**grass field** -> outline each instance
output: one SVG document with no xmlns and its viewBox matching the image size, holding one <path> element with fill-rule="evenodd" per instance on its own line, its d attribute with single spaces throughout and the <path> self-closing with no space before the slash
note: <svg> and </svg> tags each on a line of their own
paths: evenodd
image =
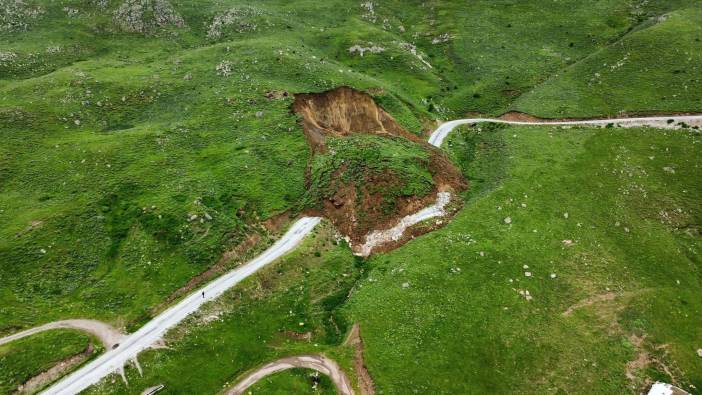
<svg viewBox="0 0 702 395">
<path fill-rule="evenodd" d="M 91 339 L 83 334 L 67 330 L 58 330 L 37 334 L 0 347 L 0 393 L 11 393 L 22 383 L 53 366 L 58 362 L 85 351 Z M 95 355 L 101 351 L 101 346 L 94 343 L 96 350 Z"/>
<path fill-rule="evenodd" d="M 571 65 L 521 97 L 512 105 L 513 109 L 535 115 L 549 117 L 593 117 L 606 115 L 611 116 L 623 113 L 655 113 L 696 112 L 702 105 L 702 98 L 698 93 L 702 87 L 702 8 L 698 6 L 665 14 L 654 21 L 648 21 L 609 46 L 590 55 L 581 61 Z"/>
<path fill-rule="evenodd" d="M 344 85 L 368 91 L 410 133 L 427 132 L 437 119 L 450 119 L 472 112 L 496 115 L 514 109 L 545 117 L 591 117 L 627 113 L 701 112 L 702 13 L 698 1 L 509 1 L 326 1 L 194 2 L 173 0 L 161 19 L 133 14 L 121 1 L 0 1 L 0 140 L 0 336 L 55 319 L 79 317 L 101 319 L 132 332 L 149 319 L 164 299 L 253 234 L 263 235 L 258 246 L 225 265 L 228 269 L 265 247 L 277 234 L 259 226 L 264 220 L 313 205 L 328 186 L 324 166 L 340 166 L 326 154 L 312 159 L 290 97 L 267 98 L 270 91 L 317 92 Z M 333 231 L 325 229 L 303 249 L 235 290 L 214 307 L 228 313 L 204 326 L 195 318 L 171 335 L 173 350 L 145 352 L 143 379 L 129 368 L 130 388 L 103 386 L 99 390 L 123 392 L 164 382 L 177 392 L 215 392 L 247 370 L 289 352 L 328 351 L 349 367 L 350 352 L 339 344 L 350 322 L 360 321 L 366 342 L 366 364 L 383 393 L 428 392 L 614 393 L 640 390 L 644 379 L 662 379 L 702 388 L 702 361 L 695 353 L 700 337 L 700 206 L 702 167 L 698 133 L 644 130 L 483 127 L 454 134 L 444 146 L 471 184 L 463 209 L 449 226 L 365 262 L 354 259 L 346 246 L 333 244 Z M 391 155 L 389 166 L 405 178 L 404 188 L 390 194 L 426 193 L 431 184 L 416 147 L 365 138 L 338 142 L 338 149 L 360 166 L 374 155 Z M 56 350 L 37 337 L 12 345 L 1 370 L 5 392 L 75 349 Z M 305 373 L 282 374 L 261 385 L 262 392 L 307 386 Z M 613 299 L 561 315 L 568 307 L 593 295 L 611 295 Z M 626 377 L 626 362 L 646 352 L 650 365 Z M 312 343 L 281 338 L 280 331 L 313 332 Z M 308 166 L 318 182 L 319 193 L 304 190 Z"/>
<path fill-rule="evenodd" d="M 374 256 L 366 263 L 354 263 L 348 248 L 334 247 L 323 228 L 303 249 L 236 290 L 171 336 L 175 350 L 146 353 L 141 359 L 146 372 L 143 378 L 129 368 L 128 379 L 138 388 L 165 381 L 170 388 L 218 388 L 245 371 L 283 355 L 324 350 L 348 367 L 348 349 L 339 345 L 349 322 L 361 323 L 367 365 L 379 392 L 482 393 L 638 393 L 646 378 L 674 382 L 693 393 L 702 383 L 702 363 L 696 353 L 700 336 L 699 315 L 702 310 L 699 227 L 700 207 L 694 196 L 701 192 L 699 133 L 642 129 L 574 129 L 523 127 L 490 127 L 464 130 L 450 137 L 446 147 L 472 180 L 481 180 L 465 197 L 467 205 L 448 226 L 417 239 L 391 253 Z M 313 332 L 310 341 L 280 341 L 285 330 Z M 627 370 L 627 364 L 646 354 L 648 366 Z M 123 392 L 126 388 L 105 383 L 98 392 Z M 221 312 L 219 320 L 201 323 L 212 311 Z M 565 310 L 589 299 L 595 300 L 564 315 Z M 333 316 L 315 306 L 335 305 Z M 325 297 L 330 288 L 340 290 L 336 297 Z M 334 317 L 334 331 L 323 317 Z M 330 285 L 343 278 L 345 285 Z M 178 340 L 185 330 L 190 336 Z M 599 295 L 614 295 L 597 301 Z"/>
<path fill-rule="evenodd" d="M 699 230 L 702 170 L 700 166 L 700 137 L 698 133 L 645 130 L 530 128 L 502 127 L 478 131 L 466 130 L 448 140 L 448 147 L 465 169 L 469 178 L 481 181 L 466 197 L 469 203 L 448 226 L 414 241 L 393 252 L 370 259 L 369 279 L 350 301 L 346 310 L 365 329 L 366 361 L 378 387 L 386 393 L 403 393 L 407 388 L 426 393 L 638 393 L 645 377 L 677 382 L 685 389 L 702 388 L 702 361 L 695 353 L 700 336 L 699 314 L 702 307 L 699 291 L 702 279 Z M 564 317 L 563 312 L 580 301 L 602 294 L 616 294 L 615 300 L 585 306 Z M 626 363 L 636 358 L 646 352 L 652 361 L 646 369 L 632 370 L 633 381 L 626 378 Z M 645 339 L 636 347 L 637 338 Z"/>
<path fill-rule="evenodd" d="M 161 383 L 173 391 L 188 393 L 196 392 L 213 393 L 235 382 L 235 378 L 249 370 L 281 357 L 293 354 L 326 352 L 342 366 L 349 367 L 350 356 L 348 348 L 340 347 L 349 325 L 338 310 L 363 270 L 343 240 L 337 242 L 333 228 L 324 222 L 300 248 L 273 266 L 258 273 L 197 314 L 167 336 L 167 340 L 172 348 L 168 350 L 146 351 L 138 357 L 144 371 L 143 377 L 131 366 L 126 371 L 130 386 L 116 386 L 108 382 L 95 390 L 99 393 L 113 392 L 130 393 L 135 388 L 144 388 Z M 288 377 L 280 380 L 302 386 L 299 380 Z"/>
</svg>

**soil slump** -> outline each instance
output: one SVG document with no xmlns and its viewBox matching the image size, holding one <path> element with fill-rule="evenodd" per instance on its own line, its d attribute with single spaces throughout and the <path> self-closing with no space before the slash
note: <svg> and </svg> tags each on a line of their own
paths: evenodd
<svg viewBox="0 0 702 395">
<path fill-rule="evenodd" d="M 418 137 L 404 130 L 391 116 L 375 103 L 370 95 L 348 87 L 340 87 L 333 90 L 320 93 L 296 94 L 292 109 L 304 118 L 302 122 L 307 139 L 313 150 L 324 149 L 324 141 L 326 136 L 344 136 L 356 133 L 365 133 L 403 137 L 414 142 L 422 142 Z"/>
<path fill-rule="evenodd" d="M 427 153 L 424 166 L 431 175 L 432 183 L 431 191 L 421 196 L 413 195 L 392 195 L 392 208 L 388 210 L 388 191 L 403 183 L 402 174 L 392 170 L 378 171 L 367 165 L 360 175 L 354 172 L 354 180 L 349 180 L 347 169 L 343 165 L 335 170 L 332 176 L 333 182 L 328 194 L 317 203 L 317 209 L 336 226 L 339 231 L 350 239 L 354 252 L 359 253 L 370 232 L 391 228 L 399 223 L 403 217 L 414 213 L 435 202 L 439 192 L 454 192 L 463 190 L 468 186 L 459 170 L 451 163 L 443 152 L 428 144 L 420 137 L 405 130 L 367 94 L 348 87 L 340 87 L 326 92 L 296 94 L 292 109 L 302 117 L 302 125 L 314 156 L 329 154 L 326 143 L 330 138 L 343 138 L 356 134 L 369 134 L 412 143 Z M 306 187 L 310 188 L 311 181 L 309 176 Z M 394 242 L 393 247 L 400 245 Z"/>
</svg>

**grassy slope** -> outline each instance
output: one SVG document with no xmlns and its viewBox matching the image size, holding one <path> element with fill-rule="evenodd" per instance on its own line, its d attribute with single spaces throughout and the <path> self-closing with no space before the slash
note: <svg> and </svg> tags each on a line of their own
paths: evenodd
<svg viewBox="0 0 702 395">
<path fill-rule="evenodd" d="M 699 94 L 702 87 L 702 10 L 698 7 L 684 9 L 667 14 L 657 22 L 649 22 L 610 46 L 594 53 L 578 63 L 572 65 L 521 97 L 511 107 L 516 110 L 545 117 L 588 117 L 617 114 L 623 112 L 664 112 L 697 111 L 702 105 L 702 98 Z"/>
<path fill-rule="evenodd" d="M 303 174 L 309 154 L 287 101 L 269 101 L 262 96 L 267 90 L 314 91 L 345 84 L 361 88 L 382 88 L 379 100 L 407 128 L 418 132 L 429 108 L 441 117 L 471 109 L 499 112 L 509 101 L 498 97 L 507 70 L 513 70 L 519 89 L 538 83 L 540 76 L 564 66 L 564 59 L 512 44 L 555 40 L 553 25 L 562 24 L 577 44 L 570 59 L 577 59 L 613 40 L 635 22 L 632 7 L 613 2 L 572 10 L 574 2 L 548 9 L 544 19 L 553 22 L 528 27 L 530 40 L 516 40 L 525 35 L 526 22 L 545 12 L 537 3 L 500 7 L 482 2 L 468 5 L 444 3 L 411 4 L 392 2 L 376 5 L 372 13 L 357 4 L 342 2 L 270 2 L 251 6 L 236 2 L 195 5 L 185 2 L 173 2 L 188 24 L 186 29 L 169 28 L 150 37 L 114 32 L 110 11 L 81 1 L 41 2 L 45 12 L 24 32 L 3 32 L 1 52 L 16 54 L 13 60 L 3 62 L 0 97 L 2 123 L 0 213 L 0 259 L 13 265 L 0 265 L 0 277 L 7 285 L 1 294 L 0 331 L 66 316 L 85 315 L 137 325 L 149 316 L 148 310 L 189 278 L 211 265 L 223 250 L 238 243 L 257 221 L 296 206 L 303 194 Z M 213 16 L 232 7 L 240 9 L 258 27 L 237 33 L 231 29 L 215 40 L 206 35 Z M 372 43 L 385 47 L 385 52 L 362 57 L 348 53 L 350 45 Z M 429 69 L 401 43 L 416 42 L 418 55 L 436 66 Z M 215 66 L 229 60 L 233 71 L 229 77 L 218 75 Z M 448 43 L 432 45 L 430 40 L 448 32 L 453 37 Z M 79 9 L 77 16 L 69 17 L 63 7 Z M 483 94 L 480 100 L 470 100 L 473 91 Z M 135 290 L 131 285 L 135 278 L 143 285 Z M 510 50 L 504 57 L 494 46 Z M 514 57 L 516 53 L 529 54 L 529 59 Z M 205 212 L 213 218 L 201 224 Z"/>
<path fill-rule="evenodd" d="M 188 320 L 186 324 L 169 334 L 167 339 L 172 349 L 144 352 L 138 357 L 145 373 L 142 377 L 133 367 L 126 371 L 131 386 L 114 386 L 107 381 L 95 391 L 99 393 L 130 393 L 131 388 L 143 388 L 160 383 L 181 393 L 214 393 L 247 371 L 281 357 L 294 354 L 326 352 L 342 366 L 348 366 L 351 356 L 346 348 L 338 348 L 349 325 L 339 313 L 339 305 L 344 302 L 352 286 L 361 274 L 361 270 L 345 242 L 337 243 L 331 226 L 325 222 L 299 248 L 274 266 L 264 269 Z M 309 340 L 298 338 L 310 331 L 313 337 Z"/>
<path fill-rule="evenodd" d="M 16 51 L 19 61 L 0 67 L 0 234 L 0 333 L 61 317 L 81 315 L 138 325 L 149 317 L 147 311 L 185 281 L 211 264 L 223 249 L 236 244 L 260 220 L 293 206 L 301 198 L 307 148 L 286 101 L 268 101 L 261 96 L 270 88 L 297 91 L 321 90 L 343 84 L 359 88 L 380 87 L 386 91 L 377 98 L 408 130 L 419 131 L 422 116 L 450 117 L 468 110 L 498 113 L 508 109 L 515 96 L 544 81 L 547 90 L 561 68 L 576 68 L 602 53 L 618 60 L 615 42 L 647 15 L 655 15 L 696 2 L 649 2 L 645 5 L 606 1 L 594 7 L 580 2 L 557 2 L 545 7 L 540 2 L 421 2 L 390 1 L 376 4 L 374 17 L 356 3 L 336 1 L 265 2 L 250 7 L 260 11 L 257 31 L 225 34 L 220 40 L 206 39 L 206 26 L 215 14 L 243 2 L 215 3 L 173 2 L 190 28 L 152 38 L 109 32 L 109 15 L 81 1 L 43 2 L 47 13 L 25 33 L 0 33 L 0 51 Z M 658 339 L 667 337 L 681 348 L 696 338 L 694 322 L 685 321 L 684 334 L 674 332 L 660 311 L 675 294 L 662 292 L 638 300 L 627 309 L 626 331 L 641 325 Z M 638 49 L 697 18 L 694 11 L 682 10 L 654 28 L 667 30 L 654 35 L 643 29 L 625 36 L 622 42 L 636 37 Z M 221 386 L 224 380 L 276 354 L 269 351 L 210 372 L 207 386 Z M 491 174 L 467 170 L 470 179 L 485 178 L 484 194 L 504 176 L 499 151 L 490 163 L 468 161 Z M 580 330 L 545 323 L 540 327 L 554 336 L 543 358 L 555 355 Z M 387 47 L 385 52 L 361 57 L 347 53 L 348 46 L 371 42 Z M 572 383 L 557 382 L 565 388 L 577 388 L 589 378 L 571 354 Z M 170 379 L 176 388 L 186 388 L 173 365 L 165 364 L 153 374 Z M 645 63 L 667 78 L 680 78 L 675 63 Z M 611 106 L 636 109 L 649 98 L 630 94 Z M 397 42 L 416 42 L 419 54 L 435 66 L 430 70 Z M 371 372 L 383 386 L 397 378 L 376 363 Z M 216 75 L 215 66 L 226 59 L 233 63 L 234 73 L 228 77 Z M 700 108 L 688 99 L 671 102 L 670 112 Z M 387 353 L 375 332 L 368 351 L 370 356 Z M 696 48 L 694 26 L 680 39 L 687 51 Z M 230 352 L 253 341 L 231 333 Z M 698 369 L 694 357 L 677 353 L 686 371 Z M 274 317 L 275 310 L 264 305 L 241 311 Z M 611 371 L 621 371 L 620 362 L 631 355 L 618 354 L 609 360 Z M 189 223 L 188 215 L 209 213 L 213 221 Z M 431 44 L 431 40 L 448 31 L 453 37 L 447 44 Z M 369 293 L 355 305 L 361 313 L 368 302 L 380 295 Z M 220 327 L 201 334 L 205 338 L 218 338 L 227 331 Z M 670 243 L 649 247 L 659 253 L 678 250 Z M 66 17 L 65 4 L 82 10 L 77 18 Z M 203 369 L 214 359 L 209 351 L 199 358 Z M 526 376 L 513 360 L 513 369 L 502 375 Z M 687 310 L 700 305 L 693 296 L 685 299 Z M 619 88 L 625 73 L 606 81 Z M 474 348 L 489 362 L 490 354 L 478 344 Z M 59 54 L 47 54 L 47 46 L 62 46 Z M 413 330 L 446 333 L 417 324 Z M 433 384 L 439 390 L 463 381 L 452 379 L 452 384 Z M 182 345 L 189 356 L 201 347 Z M 428 347 L 422 362 L 436 357 Z M 417 305 L 416 309 L 435 309 L 432 303 Z M 607 337 L 600 332 L 581 343 Z M 569 191 L 554 192 L 557 203 Z M 501 328 L 514 321 L 494 323 L 491 328 Z M 501 341 L 517 335 L 490 335 Z M 584 97 L 577 106 L 597 102 Z M 627 248 L 638 253 L 638 240 Z M 689 239 L 685 248 L 699 248 Z M 408 255 L 406 262 L 423 259 Z M 596 111 L 609 109 L 589 104 Z M 577 88 L 577 80 L 564 88 Z"/>
<path fill-rule="evenodd" d="M 65 330 L 59 330 L 42 333 L 12 343 L 0 346 L 0 388 L 1 393 L 10 393 L 23 383 L 40 373 L 50 368 L 61 361 L 85 350 L 90 340 L 88 336 L 78 332 Z"/>
<path fill-rule="evenodd" d="M 40 24 L 24 34 L 6 34 L 5 50 L 17 51 L 19 59 L 35 49 L 27 44 L 51 35 L 57 46 L 70 42 L 94 55 L 45 75 L 46 66 L 1 82 L 3 153 L 1 165 L 0 259 L 10 264 L 0 266 L 0 277 L 7 286 L 3 287 L 0 330 L 77 314 L 138 324 L 148 317 L 148 310 L 185 281 L 214 262 L 224 249 L 238 243 L 256 222 L 297 205 L 302 195 L 308 150 L 295 117 L 289 112 L 289 101 L 270 101 L 262 97 L 267 90 L 314 91 L 341 85 L 388 88 L 392 85 L 360 73 L 348 72 L 333 61 L 322 61 L 328 48 L 310 48 L 305 45 L 310 27 L 305 3 L 289 12 L 282 6 L 262 10 L 272 25 L 254 33 L 235 35 L 236 40 L 220 43 L 206 39 L 201 17 L 209 20 L 219 9 L 191 8 L 192 29 L 181 32 L 174 41 L 113 33 L 92 34 L 100 20 L 88 15 L 69 20 L 81 35 L 54 29 L 67 20 L 59 4 L 47 4 L 45 19 L 56 24 Z M 395 110 L 399 120 L 415 132 L 420 124 L 400 100 L 388 93 L 382 100 Z M 214 67 L 224 61 L 231 61 L 234 72 L 230 77 L 219 76 Z M 298 14 L 291 32 L 279 20 L 289 14 Z M 333 23 L 336 14 L 326 9 L 327 23 Z M 214 219 L 200 223 L 206 213 Z"/>
<path fill-rule="evenodd" d="M 676 374 L 676 381 L 702 388 L 702 362 L 695 354 L 700 333 L 702 271 L 698 228 L 688 235 L 685 226 L 700 223 L 701 208 L 697 196 L 702 192 L 699 135 L 685 132 L 664 133 L 653 130 L 570 130 L 535 128 L 502 128 L 477 134 L 469 131 L 448 141 L 454 155 L 466 165 L 468 175 L 484 181 L 472 200 L 448 226 L 412 242 L 391 253 L 373 257 L 367 281 L 351 301 L 347 311 L 363 326 L 366 345 L 366 362 L 380 389 L 388 393 L 403 393 L 407 388 L 430 393 L 511 393 L 618 393 L 639 391 L 640 380 L 633 389 L 624 374 L 626 362 L 637 357 L 629 335 L 647 336 L 643 347 L 653 353 Z M 607 289 L 633 296 L 578 311 L 568 318 L 560 315 L 567 307 L 589 296 L 607 293 Z M 660 368 L 645 375 L 671 381 Z M 527 289 L 534 298 L 530 303 L 517 293 Z M 565 247 L 561 240 L 575 240 L 574 247 Z M 675 174 L 664 172 L 663 167 L 674 167 Z M 665 352 L 652 350 L 666 343 Z M 502 221 L 510 216 L 511 226 Z"/>
<path fill-rule="evenodd" d="M 333 196 L 339 188 L 348 185 L 353 185 L 357 188 L 363 187 L 368 178 L 379 177 L 386 172 L 397 176 L 397 185 L 385 186 L 377 192 L 382 194 L 384 207 L 391 212 L 398 197 L 414 196 L 421 197 L 426 196 L 434 186 L 431 174 L 428 169 L 428 153 L 424 147 L 401 138 L 389 138 L 370 135 L 356 135 L 339 138 L 329 138 L 326 143 L 327 153 L 315 155 L 310 167 L 310 176 L 311 184 L 306 197 L 314 205 L 321 205 L 322 201 Z M 359 198 L 357 204 L 361 203 Z"/>
</svg>

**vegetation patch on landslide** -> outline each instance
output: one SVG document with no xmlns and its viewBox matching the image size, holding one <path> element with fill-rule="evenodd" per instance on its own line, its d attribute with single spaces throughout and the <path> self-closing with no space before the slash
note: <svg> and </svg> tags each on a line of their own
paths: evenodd
<svg viewBox="0 0 702 395">
<path fill-rule="evenodd" d="M 403 217 L 415 212 L 428 205 L 435 199 L 438 191 L 462 191 L 466 185 L 459 171 L 451 163 L 443 152 L 424 142 L 422 138 L 405 130 L 367 94 L 348 87 L 340 87 L 326 92 L 296 95 L 293 108 L 302 118 L 302 124 L 313 154 L 307 173 L 307 190 L 305 197 L 305 204 L 321 211 L 344 235 L 349 237 L 354 247 L 364 243 L 366 234 L 374 230 L 381 230 L 393 226 Z"/>
<path fill-rule="evenodd" d="M 355 135 L 347 137 L 334 137 L 327 139 L 326 152 L 314 155 L 310 168 L 310 185 L 306 197 L 310 206 L 323 208 L 325 213 L 333 215 L 333 220 L 341 225 L 340 231 L 357 239 L 366 235 L 369 231 L 383 227 L 387 222 L 421 208 L 422 204 L 431 199 L 430 194 L 436 189 L 429 167 L 429 154 L 425 148 L 415 143 L 396 137 L 390 138 L 368 135 Z M 418 200 L 418 202 L 410 204 L 410 200 Z"/>
</svg>

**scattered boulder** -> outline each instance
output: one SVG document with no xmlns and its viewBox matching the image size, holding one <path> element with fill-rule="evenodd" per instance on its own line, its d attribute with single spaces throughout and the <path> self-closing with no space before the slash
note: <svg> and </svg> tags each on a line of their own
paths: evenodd
<svg viewBox="0 0 702 395">
<path fill-rule="evenodd" d="M 363 47 L 359 45 L 355 45 L 351 46 L 348 50 L 350 54 L 354 54 L 358 53 L 362 58 L 366 52 L 369 52 L 375 54 L 381 53 L 385 51 L 385 48 L 374 45 L 371 44 L 371 45 L 367 47 Z"/>
<path fill-rule="evenodd" d="M 22 0 L 0 0 L 0 31 L 6 31 L 10 32 L 17 31 L 26 31 L 32 21 L 37 19 L 44 14 L 43 8 L 31 6 Z"/>
<path fill-rule="evenodd" d="M 234 7 L 221 14 L 216 15 L 208 27 L 207 38 L 216 40 L 226 36 L 228 32 L 241 33 L 256 31 L 260 23 L 265 22 L 260 18 L 264 15 L 264 11 L 255 7 Z"/>
<path fill-rule="evenodd" d="M 284 90 L 272 90 L 265 93 L 265 97 L 269 99 L 270 100 L 278 100 L 290 97 L 290 93 Z"/>
<path fill-rule="evenodd" d="M 170 3 L 166 0 L 125 0 L 114 13 L 113 20 L 120 30 L 127 32 L 139 33 L 147 35 L 152 34 L 163 28 L 170 26 L 181 28 L 185 26 L 185 22 L 182 17 L 178 14 Z"/>
</svg>

